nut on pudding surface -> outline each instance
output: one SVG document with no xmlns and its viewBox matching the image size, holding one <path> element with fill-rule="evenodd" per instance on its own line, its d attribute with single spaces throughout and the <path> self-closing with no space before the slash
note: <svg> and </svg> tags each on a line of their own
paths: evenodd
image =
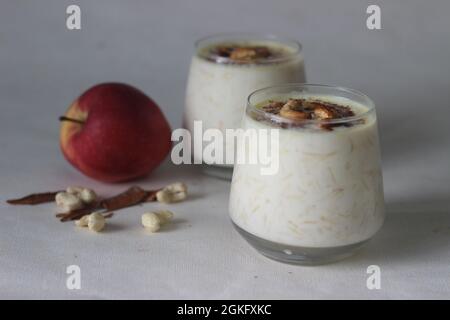
<svg viewBox="0 0 450 320">
<path fill-rule="evenodd" d="M 245 109 L 245 102 L 249 93 L 259 88 L 281 83 L 298 82 L 305 82 L 303 59 L 300 45 L 296 42 L 269 37 L 260 37 L 252 35 L 224 35 L 211 37 L 198 41 L 196 53 L 192 59 L 186 94 L 184 118 L 184 127 L 193 132 L 194 120 L 201 120 L 204 129 L 216 128 L 225 133 L 225 129 L 239 128 Z M 224 153 L 232 152 L 232 146 L 224 141 Z M 209 163 L 214 160 L 202 159 Z"/>
<path fill-rule="evenodd" d="M 300 90 L 286 86 L 287 90 L 264 89 L 251 100 L 243 120 L 243 128 L 265 129 L 270 128 L 279 129 L 279 171 L 273 175 L 261 175 L 259 164 L 235 164 L 230 197 L 230 216 L 236 226 L 254 236 L 277 244 L 302 248 L 329 248 L 349 246 L 365 242 L 379 230 L 384 220 L 384 202 L 376 117 L 373 105 L 368 98 L 350 91 L 340 95 L 341 88 L 299 85 Z M 237 150 L 238 154 L 249 150 L 244 147 Z M 281 110 L 288 110 L 292 113 L 282 114 Z"/>
</svg>

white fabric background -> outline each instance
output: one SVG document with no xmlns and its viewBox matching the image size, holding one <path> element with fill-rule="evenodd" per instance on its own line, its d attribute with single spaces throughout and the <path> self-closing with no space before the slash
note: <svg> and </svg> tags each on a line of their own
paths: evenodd
<svg viewBox="0 0 450 320">
<path fill-rule="evenodd" d="M 368 31 L 365 26 L 365 10 L 370 1 L 349 0 L 343 1 L 236 1 L 76 1 L 82 8 L 82 31 L 65 30 L 65 8 L 74 1 L 12 1 L 0 0 L 0 298 L 271 298 L 275 299 L 332 298 L 450 298 L 450 80 L 449 1 L 378 1 L 382 9 L 382 31 Z M 149 204 L 118 212 L 104 234 L 96 235 L 55 219 L 53 204 L 36 207 L 9 207 L 3 200 L 37 191 L 46 191 L 72 185 L 88 185 L 107 195 L 122 191 L 129 185 L 104 185 L 84 177 L 67 164 L 58 149 L 58 118 L 75 97 L 94 83 L 114 80 L 136 85 L 154 98 L 161 106 L 174 128 L 180 126 L 185 82 L 194 40 L 207 34 L 226 31 L 257 31 L 278 33 L 299 39 L 304 44 L 308 82 L 349 86 L 367 93 L 377 104 L 381 137 L 388 218 L 384 227 L 365 250 L 348 260 L 320 267 L 299 267 L 273 262 L 259 255 L 232 229 L 227 212 L 229 183 L 203 176 L 197 167 L 174 167 L 168 163 L 138 184 L 153 188 L 178 180 L 188 182 L 192 196 L 187 202 L 171 206 L 178 219 L 166 232 L 149 236 L 140 226 L 140 213 L 160 205 Z M 82 290 L 66 290 L 66 266 L 79 264 L 82 274 Z M 380 265 L 382 274 L 382 289 L 369 291 L 366 287 L 366 268 L 372 264 Z"/>
</svg>

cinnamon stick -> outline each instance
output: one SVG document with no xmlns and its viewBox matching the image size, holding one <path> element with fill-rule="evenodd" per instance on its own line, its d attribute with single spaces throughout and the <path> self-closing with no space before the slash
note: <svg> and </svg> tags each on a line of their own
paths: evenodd
<svg viewBox="0 0 450 320">
<path fill-rule="evenodd" d="M 95 211 L 105 214 L 106 219 L 112 217 L 112 212 L 120 209 L 136 205 L 145 202 L 152 202 L 156 201 L 156 193 L 163 189 L 149 190 L 145 190 L 138 186 L 134 186 L 115 196 L 101 200 L 86 207 L 70 211 L 70 212 L 56 214 L 56 216 L 62 222 L 79 219 L 85 215 L 91 214 Z M 8 203 L 14 205 L 34 205 L 49 202 L 53 202 L 57 193 L 63 191 L 56 191 L 54 192 L 36 193 L 17 199 L 6 200 Z"/>
<path fill-rule="evenodd" d="M 143 202 L 153 202 L 157 200 L 156 195 L 158 191 L 162 190 L 163 189 L 158 189 L 156 190 L 147 190 L 147 196 L 145 197 Z"/>
<path fill-rule="evenodd" d="M 79 219 L 85 215 L 91 214 L 92 213 L 97 210 L 101 209 L 98 204 L 94 204 L 96 205 L 89 206 L 87 207 L 74 210 L 68 212 L 63 214 L 57 214 L 57 217 L 61 219 L 60 220 L 61 222 L 65 222 L 71 220 L 75 220 Z"/>
<path fill-rule="evenodd" d="M 84 210 L 88 208 L 84 208 L 82 209 L 78 209 L 75 213 L 75 211 L 70 212 L 70 214 L 68 213 L 62 213 L 56 214 L 57 219 L 59 217 L 61 222 L 65 222 L 71 220 L 76 220 L 80 219 L 85 215 L 91 214 L 92 213 L 97 210 L 88 211 L 90 210 Z M 109 218 L 113 217 L 114 213 L 112 212 L 107 213 L 105 212 L 107 214 L 103 214 L 104 218 L 108 219 Z"/>
<path fill-rule="evenodd" d="M 55 197 L 57 193 L 62 192 L 60 191 L 54 191 L 56 192 L 51 192 L 39 193 L 31 194 L 21 198 L 7 200 L 7 203 L 13 205 L 35 205 L 43 203 L 52 202 L 55 200 Z"/>
<path fill-rule="evenodd" d="M 112 211 L 116 210 L 135 205 L 144 201 L 148 197 L 148 192 L 141 188 L 137 186 L 133 186 L 124 192 L 117 195 L 113 197 L 105 199 L 100 202 L 101 207 L 108 211 Z"/>
</svg>

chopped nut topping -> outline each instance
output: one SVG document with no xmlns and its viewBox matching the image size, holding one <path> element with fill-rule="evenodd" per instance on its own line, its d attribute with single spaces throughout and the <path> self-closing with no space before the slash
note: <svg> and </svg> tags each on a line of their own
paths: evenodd
<svg viewBox="0 0 450 320">
<path fill-rule="evenodd" d="M 313 109 L 313 110 L 315 118 L 320 119 L 333 119 L 335 115 L 333 111 L 334 110 L 332 110 L 321 105 L 320 105 Z"/>
<path fill-rule="evenodd" d="M 280 111 L 280 115 L 283 117 L 293 120 L 302 120 L 309 119 L 310 115 L 307 111 L 303 106 L 304 102 L 302 99 L 289 99 L 283 106 Z"/>
<path fill-rule="evenodd" d="M 263 46 L 243 46 L 231 45 L 229 46 L 218 46 L 212 49 L 211 53 L 220 57 L 228 58 L 235 62 L 240 63 L 245 63 L 252 62 L 273 56 L 273 52 L 267 47 Z"/>
<path fill-rule="evenodd" d="M 270 56 L 270 52 L 268 48 L 264 47 L 236 47 L 238 48 L 233 48 L 230 55 L 230 59 L 238 61 L 242 61 L 243 60 L 245 61 L 258 59 L 265 58 L 269 56 Z"/>
<path fill-rule="evenodd" d="M 256 55 L 256 51 L 254 49 L 248 48 L 236 48 L 231 51 L 230 58 L 234 60 L 249 60 L 253 59 Z"/>
<path fill-rule="evenodd" d="M 288 119 L 299 121 L 308 119 L 319 120 L 327 120 L 344 118 L 354 116 L 354 113 L 349 106 L 343 106 L 324 101 L 299 99 L 290 99 L 285 102 L 269 100 L 267 104 L 263 105 L 260 109 L 272 114 L 276 114 Z M 321 128 L 327 130 L 332 130 L 333 127 L 340 126 L 350 126 L 357 123 L 343 123 L 342 124 L 336 123 L 325 123 L 320 125 Z"/>
<path fill-rule="evenodd" d="M 214 49 L 212 49 L 212 53 L 217 55 L 221 57 L 228 57 L 230 56 L 232 51 L 233 51 L 233 47 L 219 46 Z"/>
<path fill-rule="evenodd" d="M 262 109 L 266 112 L 274 114 L 278 114 L 279 113 L 281 108 L 283 107 L 284 103 L 282 102 L 273 101 L 269 101 L 269 104 L 262 107 Z"/>
<path fill-rule="evenodd" d="M 285 109 L 290 109 L 296 111 L 303 111 L 302 106 L 303 108 L 304 100 L 300 99 L 289 99 L 284 105 L 283 107 L 287 108 Z"/>
<path fill-rule="evenodd" d="M 300 110 L 297 103 L 290 103 L 291 99 L 281 108 L 280 113 L 281 116 L 292 120 L 303 120 L 308 119 L 310 115 L 306 112 Z"/>
</svg>

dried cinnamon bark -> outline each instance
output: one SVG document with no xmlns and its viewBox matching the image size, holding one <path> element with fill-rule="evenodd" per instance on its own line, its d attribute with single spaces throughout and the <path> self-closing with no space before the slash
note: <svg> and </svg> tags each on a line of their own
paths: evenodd
<svg viewBox="0 0 450 320">
<path fill-rule="evenodd" d="M 84 216 L 92 213 L 95 211 L 99 212 L 98 210 L 94 209 L 87 210 L 87 208 L 82 208 L 84 209 L 79 209 L 75 211 L 73 211 L 69 213 L 62 213 L 56 214 L 57 219 L 59 217 L 61 222 L 63 222 L 81 219 Z M 113 212 L 105 213 L 107 214 L 103 214 L 104 218 L 111 218 L 114 214 Z"/>
<path fill-rule="evenodd" d="M 62 222 L 79 219 L 85 215 L 87 215 L 99 210 L 104 209 L 101 213 L 105 213 L 134 205 L 144 201 L 147 196 L 147 192 L 141 188 L 136 186 L 133 186 L 124 192 L 110 198 L 105 199 L 96 204 L 92 206 L 71 211 L 67 213 L 63 214 L 58 214 L 57 217 L 59 217 Z"/>
<path fill-rule="evenodd" d="M 112 211 L 131 206 L 139 203 L 144 201 L 148 196 L 148 192 L 141 188 L 137 186 L 133 186 L 124 192 L 113 197 L 105 199 L 100 202 L 101 207 L 108 211 Z"/>
<path fill-rule="evenodd" d="M 13 199 L 7 200 L 7 203 L 13 205 L 33 205 L 50 202 L 54 201 L 57 193 L 62 192 L 60 191 L 54 191 L 56 192 L 51 192 L 39 193 L 31 194 L 21 198 L 17 199 Z"/>
<path fill-rule="evenodd" d="M 56 216 L 61 219 L 60 220 L 61 222 L 65 222 L 71 220 L 77 220 L 86 215 L 93 213 L 95 211 L 97 211 L 102 208 L 97 204 L 91 206 L 79 209 L 73 210 L 69 212 L 61 214 L 57 214 Z"/>
<path fill-rule="evenodd" d="M 156 189 L 158 190 L 153 190 L 147 191 L 147 196 L 145 197 L 143 202 L 153 202 L 157 200 L 157 199 L 156 195 L 158 191 L 163 190 L 161 189 Z"/>
<path fill-rule="evenodd" d="M 139 204 L 139 203 L 156 201 L 156 193 L 163 189 L 149 190 L 145 190 L 137 186 L 133 186 L 124 192 L 112 197 L 104 199 L 98 202 L 91 204 L 86 207 L 70 211 L 70 212 L 56 214 L 56 216 L 62 222 L 79 219 L 84 216 L 95 212 L 99 212 L 105 214 L 105 218 L 109 218 L 112 217 L 113 211 Z M 49 202 L 53 202 L 57 193 L 63 191 L 58 191 L 54 192 L 38 193 L 26 196 L 22 198 L 7 200 L 8 203 L 14 205 L 32 205 Z"/>
<path fill-rule="evenodd" d="M 70 212 L 56 215 L 62 222 L 79 219 L 85 215 L 93 213 L 95 211 L 102 213 L 109 213 L 104 217 L 107 217 L 113 213 L 110 211 L 114 211 L 142 203 L 145 202 L 151 202 L 156 201 L 156 193 L 162 189 L 154 190 L 149 190 L 147 191 L 137 186 L 133 186 L 124 192 L 112 197 L 103 200 L 91 207 L 74 210 Z M 103 209 L 103 211 L 99 211 Z"/>
</svg>

